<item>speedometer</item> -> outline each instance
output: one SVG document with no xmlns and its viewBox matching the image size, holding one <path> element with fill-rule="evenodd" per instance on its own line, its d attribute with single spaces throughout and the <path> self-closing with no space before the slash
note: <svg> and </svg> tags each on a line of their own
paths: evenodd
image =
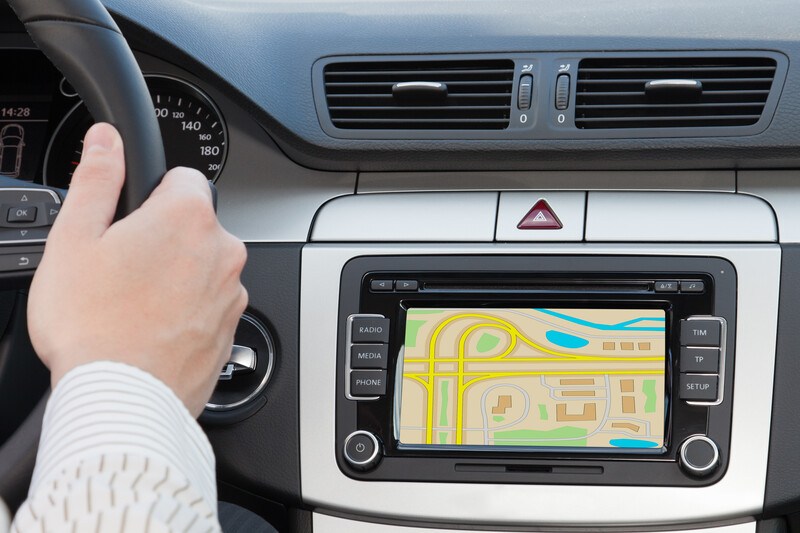
<svg viewBox="0 0 800 533">
<path fill-rule="evenodd" d="M 145 79 L 150 91 L 163 138 L 167 167 L 184 166 L 198 169 L 210 180 L 216 180 L 222 170 L 227 152 L 227 129 L 221 114 L 210 98 L 192 84 L 176 78 L 158 75 L 146 75 Z M 56 129 L 48 147 L 44 168 L 44 181 L 48 186 L 67 188 L 82 153 L 84 135 L 93 122 L 85 106 L 78 103 L 65 117 Z"/>
</svg>

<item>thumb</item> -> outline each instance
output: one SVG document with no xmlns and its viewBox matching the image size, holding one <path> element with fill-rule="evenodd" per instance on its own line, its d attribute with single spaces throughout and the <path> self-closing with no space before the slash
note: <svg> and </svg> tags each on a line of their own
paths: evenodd
<svg viewBox="0 0 800 533">
<path fill-rule="evenodd" d="M 77 236 L 90 237 L 100 237 L 112 223 L 125 177 L 125 164 L 122 138 L 114 127 L 106 123 L 98 123 L 91 127 L 84 138 L 82 158 L 73 175 L 68 194 L 52 230 L 54 232 L 68 232 Z"/>
</svg>

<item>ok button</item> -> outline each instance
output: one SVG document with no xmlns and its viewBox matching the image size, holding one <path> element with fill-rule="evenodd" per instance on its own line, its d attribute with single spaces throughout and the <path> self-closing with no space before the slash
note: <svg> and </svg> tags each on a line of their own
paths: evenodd
<svg viewBox="0 0 800 533">
<path fill-rule="evenodd" d="M 7 222 L 12 223 L 16 222 L 18 223 L 33 222 L 36 220 L 37 212 L 37 208 L 30 206 L 21 206 L 17 207 L 10 207 L 7 216 Z"/>
</svg>

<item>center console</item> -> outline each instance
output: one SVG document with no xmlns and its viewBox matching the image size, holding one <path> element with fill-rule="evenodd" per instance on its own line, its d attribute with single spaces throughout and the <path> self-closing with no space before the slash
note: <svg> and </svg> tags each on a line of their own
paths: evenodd
<svg viewBox="0 0 800 533">
<path fill-rule="evenodd" d="M 609 527 L 702 524 L 757 514 L 763 505 L 768 453 L 781 252 L 775 244 L 586 243 L 320 243 L 305 245 L 302 256 L 300 358 L 300 439 L 303 500 L 319 512 L 397 524 Z"/>
</svg>

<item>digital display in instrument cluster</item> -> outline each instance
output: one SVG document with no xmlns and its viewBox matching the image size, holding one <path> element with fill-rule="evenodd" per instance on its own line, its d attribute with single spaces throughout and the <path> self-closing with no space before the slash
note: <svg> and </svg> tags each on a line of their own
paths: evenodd
<svg viewBox="0 0 800 533">
<path fill-rule="evenodd" d="M 47 145 L 53 100 L 53 89 L 57 83 L 57 72 L 41 54 L 35 51 L 15 50 L 2 50 L 0 54 L 0 60 L 5 67 L 4 75 L 0 81 L 0 175 L 29 181 L 33 181 L 38 174 L 45 146 Z"/>
<path fill-rule="evenodd" d="M 399 440 L 402 445 L 474 447 L 552 447 L 577 449 L 612 448 L 621 451 L 646 450 L 660 451 L 664 443 L 665 417 L 665 312 L 660 309 L 564 309 L 542 308 L 465 309 L 455 308 L 412 308 L 407 311 L 403 355 L 399 363 L 402 382 L 399 407 L 400 415 Z"/>
</svg>

